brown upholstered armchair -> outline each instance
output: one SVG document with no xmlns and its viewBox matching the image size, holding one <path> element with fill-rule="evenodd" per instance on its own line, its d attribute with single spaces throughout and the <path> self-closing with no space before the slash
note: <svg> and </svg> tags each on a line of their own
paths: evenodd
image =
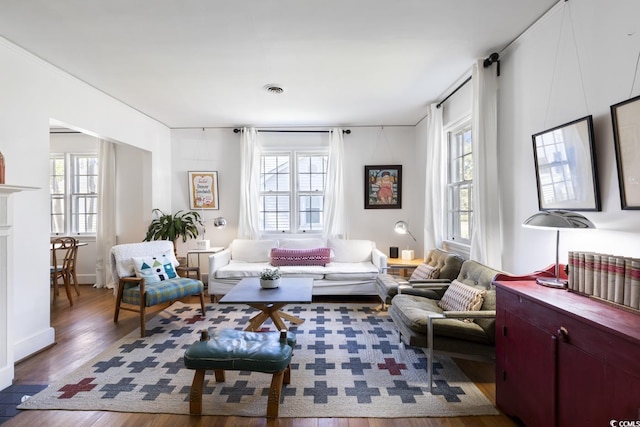
<svg viewBox="0 0 640 427">
<path fill-rule="evenodd" d="M 379 274 L 376 280 L 376 286 L 384 308 L 385 304 L 390 303 L 393 297 L 399 293 L 415 295 L 439 299 L 453 279 L 457 277 L 464 260 L 459 255 L 436 248 L 431 250 L 428 254 L 423 264 L 437 270 L 438 271 L 437 278 L 423 279 L 417 278 L 417 272 L 419 272 L 422 266 L 418 267 L 410 279 L 390 274 Z"/>
</svg>

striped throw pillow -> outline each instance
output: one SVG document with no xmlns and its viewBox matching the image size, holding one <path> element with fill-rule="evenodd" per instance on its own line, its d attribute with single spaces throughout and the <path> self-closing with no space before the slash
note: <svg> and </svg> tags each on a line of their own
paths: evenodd
<svg viewBox="0 0 640 427">
<path fill-rule="evenodd" d="M 482 306 L 486 294 L 486 290 L 479 289 L 465 284 L 457 280 L 453 280 L 451 284 L 447 289 L 441 300 L 438 302 L 438 306 L 445 311 L 478 311 Z M 464 319 L 465 322 L 472 322 L 474 319 Z"/>
<path fill-rule="evenodd" d="M 422 263 L 414 271 L 411 276 L 409 280 L 422 280 L 437 279 L 439 276 L 440 270 L 437 268 L 427 264 Z"/>
</svg>

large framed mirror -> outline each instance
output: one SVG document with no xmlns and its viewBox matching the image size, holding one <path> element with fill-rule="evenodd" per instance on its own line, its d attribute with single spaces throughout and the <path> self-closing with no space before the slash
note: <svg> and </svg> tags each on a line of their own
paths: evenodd
<svg viewBox="0 0 640 427">
<path fill-rule="evenodd" d="M 601 211 L 595 155 L 592 115 L 590 115 L 576 120 L 532 135 L 539 205 L 539 210 Z"/>
</svg>

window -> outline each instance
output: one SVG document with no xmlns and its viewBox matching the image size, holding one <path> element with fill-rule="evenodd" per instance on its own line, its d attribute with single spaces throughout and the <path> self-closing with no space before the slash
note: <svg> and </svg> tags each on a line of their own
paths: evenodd
<svg viewBox="0 0 640 427">
<path fill-rule="evenodd" d="M 97 230 L 97 203 L 98 159 L 96 154 L 51 154 L 50 159 L 51 233 L 56 235 L 79 234 L 95 234 Z"/>
<path fill-rule="evenodd" d="M 449 239 L 463 243 L 469 244 L 471 238 L 473 211 L 473 182 L 472 177 L 473 167 L 472 136 L 470 123 L 466 122 L 448 133 L 448 194 L 448 235 Z"/>
<path fill-rule="evenodd" d="M 293 151 L 291 152 L 266 153 L 261 157 L 260 186 L 260 205 L 259 218 L 261 231 L 270 232 L 321 232 L 324 226 L 323 219 L 324 197 L 328 160 L 327 153 L 302 153 Z"/>
</svg>

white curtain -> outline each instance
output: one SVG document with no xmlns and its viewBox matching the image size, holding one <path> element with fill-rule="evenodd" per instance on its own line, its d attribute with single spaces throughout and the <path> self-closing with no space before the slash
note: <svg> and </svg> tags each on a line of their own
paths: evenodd
<svg viewBox="0 0 640 427">
<path fill-rule="evenodd" d="M 99 161 L 97 219 L 96 258 L 96 283 L 94 286 L 100 288 L 114 288 L 115 286 L 111 273 L 109 256 L 111 248 L 116 244 L 116 232 L 115 179 L 116 175 L 115 154 L 115 148 L 114 144 L 107 141 L 101 140 L 99 144 Z"/>
<path fill-rule="evenodd" d="M 474 166 L 473 171 L 473 187 L 474 191 L 473 202 L 473 231 L 471 241 L 471 258 L 498 270 L 502 269 L 502 251 L 503 243 L 501 209 L 501 204 L 499 190 L 499 167 L 497 143 L 497 80 L 495 67 L 484 68 L 482 59 L 474 63 L 472 76 L 473 88 L 472 121 L 472 130 Z"/>
<path fill-rule="evenodd" d="M 255 239 L 259 238 L 259 233 L 258 229 L 259 221 L 259 207 L 260 173 L 261 147 L 258 136 L 258 131 L 254 128 L 243 128 L 241 135 L 241 165 L 240 188 L 240 207 L 238 233 L 238 238 L 249 239 Z"/>
<path fill-rule="evenodd" d="M 324 217 L 324 233 L 326 238 L 344 237 L 345 229 L 345 207 L 344 184 L 344 168 L 343 164 L 344 160 L 343 135 L 342 129 L 338 128 L 334 128 L 329 132 L 330 144 L 328 160 L 327 179 L 325 190 Z"/>
<path fill-rule="evenodd" d="M 443 240 L 443 231 L 445 227 L 444 205 L 446 188 L 446 151 L 444 146 L 445 142 L 443 134 L 443 111 L 435 103 L 430 105 L 429 113 L 427 117 L 427 131 L 425 173 L 425 207 L 424 230 L 424 253 L 426 254 L 432 249 L 441 247 Z"/>
</svg>

